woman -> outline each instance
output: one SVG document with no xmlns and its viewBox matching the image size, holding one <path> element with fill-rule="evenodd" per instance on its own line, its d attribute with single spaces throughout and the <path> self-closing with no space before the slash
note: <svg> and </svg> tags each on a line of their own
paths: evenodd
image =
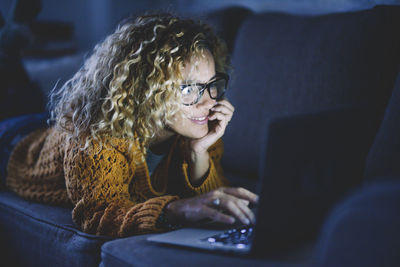
<svg viewBox="0 0 400 267">
<path fill-rule="evenodd" d="M 35 131 L 18 143 L 11 154 L 8 164 L 7 186 L 20 195 L 32 200 L 55 204 L 73 204 L 73 220 L 86 232 L 101 235 L 122 236 L 167 230 L 183 224 L 196 223 L 207 220 L 230 224 L 237 222 L 248 224 L 254 221 L 254 216 L 247 204 L 257 202 L 257 195 L 242 188 L 229 188 L 219 163 L 223 151 L 221 138 L 235 108 L 223 97 L 227 83 L 226 70 L 228 66 L 225 46 L 206 25 L 184 20 L 166 14 L 139 17 L 135 20 L 126 21 L 112 34 L 96 47 L 81 69 L 60 90 L 52 92 L 52 118 L 55 123 L 52 127 Z"/>
</svg>

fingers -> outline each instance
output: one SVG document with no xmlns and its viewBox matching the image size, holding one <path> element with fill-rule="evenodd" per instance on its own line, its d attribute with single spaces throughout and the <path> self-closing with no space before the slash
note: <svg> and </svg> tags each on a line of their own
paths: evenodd
<svg viewBox="0 0 400 267">
<path fill-rule="evenodd" d="M 258 203 L 259 196 L 254 193 L 244 188 L 240 187 L 236 188 L 232 187 L 228 187 L 224 188 L 221 188 L 219 189 L 226 193 L 234 196 L 241 199 L 250 201 L 251 203 L 256 204 Z"/>
<path fill-rule="evenodd" d="M 233 115 L 234 107 L 226 100 L 220 100 L 211 110 L 211 112 L 208 118 L 210 123 L 209 124 L 209 132 L 203 137 L 192 142 L 192 148 L 199 145 L 201 143 L 200 147 L 204 150 L 209 149 L 207 148 L 216 142 L 216 141 L 224 135 L 228 122 L 230 121 Z"/>
<path fill-rule="evenodd" d="M 215 113 L 212 115 L 220 113 L 224 115 L 225 117 L 225 119 L 228 123 L 230 121 L 233 115 L 234 109 L 234 108 L 227 100 L 223 100 L 218 102 L 217 103 L 213 108 L 210 109 Z M 212 116 L 211 116 L 210 119 L 216 119 L 211 117 L 214 117 Z M 217 118 L 220 120 L 222 119 Z"/>
<path fill-rule="evenodd" d="M 243 188 L 220 188 L 196 197 L 184 199 L 171 203 L 172 214 L 189 222 L 199 222 L 205 219 L 211 219 L 212 221 L 227 224 L 232 224 L 236 222 L 240 222 L 246 225 L 251 223 L 255 223 L 255 216 L 248 206 L 250 202 L 254 201 L 252 198 L 256 195 Z M 173 203 L 177 204 L 172 207 Z"/>
<path fill-rule="evenodd" d="M 247 206 L 245 206 L 243 202 L 234 197 L 230 196 L 228 196 L 221 201 L 221 208 L 225 210 L 227 212 L 232 215 L 236 218 L 242 223 L 246 225 L 250 224 L 254 219 L 254 216 Z"/>
<path fill-rule="evenodd" d="M 250 210 L 248 206 L 248 201 L 247 204 L 243 201 L 239 201 L 238 204 L 238 206 L 243 214 L 244 214 L 249 221 L 254 224 L 255 222 L 255 217 L 254 213 Z"/>
<path fill-rule="evenodd" d="M 214 207 L 208 205 L 211 199 L 208 195 L 202 195 L 196 197 L 178 200 L 172 202 L 168 205 L 169 209 L 170 215 L 171 216 L 175 217 L 175 219 L 184 221 L 189 222 L 200 222 L 205 220 L 203 219 L 210 219 L 214 222 L 217 222 L 227 224 L 232 224 L 236 221 L 234 217 L 228 214 L 224 214 L 221 210 L 219 210 Z"/>
<path fill-rule="evenodd" d="M 218 105 L 210 109 L 216 114 L 220 113 L 225 116 L 226 121 L 230 121 L 233 115 L 232 109 L 231 111 L 228 107 L 227 107 L 223 105 Z"/>
<path fill-rule="evenodd" d="M 213 113 L 209 118 L 210 121 L 216 120 L 216 122 L 213 127 L 214 128 L 210 130 L 209 135 L 212 136 L 215 140 L 213 143 L 224 135 L 228 122 L 226 116 L 221 113 Z"/>
<path fill-rule="evenodd" d="M 234 111 L 234 107 L 228 102 L 217 102 L 217 104 L 213 107 L 210 109 L 213 111 L 219 111 L 224 113 L 225 114 L 232 114 Z"/>
<path fill-rule="evenodd" d="M 216 119 L 225 126 L 226 126 L 227 122 L 228 122 L 227 117 L 227 115 L 225 115 L 219 112 L 217 112 L 213 113 L 210 117 L 209 115 L 209 120 L 216 120 Z"/>
<path fill-rule="evenodd" d="M 231 216 L 225 214 L 220 211 L 217 210 L 206 206 L 204 206 L 202 210 L 203 216 L 204 217 L 212 219 L 214 222 L 218 222 L 227 224 L 231 224 L 235 223 L 235 218 Z"/>
<path fill-rule="evenodd" d="M 214 124 L 214 128 L 213 131 L 215 132 L 216 136 L 215 135 L 216 139 L 217 139 L 223 136 L 225 132 L 228 122 L 228 117 L 221 113 L 217 112 L 213 114 L 208 118 L 212 121 L 215 120 L 218 122 Z"/>
<path fill-rule="evenodd" d="M 209 196 L 205 202 L 208 206 L 217 209 L 222 210 L 226 213 L 234 216 L 237 220 L 246 225 L 251 223 L 255 223 L 255 216 L 253 212 L 248 208 L 249 201 L 226 193 L 221 190 L 214 190 L 208 194 Z"/>
<path fill-rule="evenodd" d="M 235 109 L 233 105 L 226 99 L 224 99 L 219 101 L 218 100 L 217 105 L 221 105 L 225 106 L 233 113 Z"/>
</svg>

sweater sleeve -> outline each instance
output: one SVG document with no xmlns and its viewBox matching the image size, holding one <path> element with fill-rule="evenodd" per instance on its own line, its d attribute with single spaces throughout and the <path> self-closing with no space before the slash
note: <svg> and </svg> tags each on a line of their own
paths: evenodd
<svg viewBox="0 0 400 267">
<path fill-rule="evenodd" d="M 68 193 L 75 206 L 72 215 L 74 222 L 82 228 L 84 232 L 100 235 L 104 235 L 118 237 L 123 237 L 138 234 L 161 231 L 156 226 L 156 222 L 162 210 L 166 204 L 178 198 L 179 197 L 167 195 L 148 198 L 140 195 L 140 189 L 136 188 L 135 173 L 137 169 L 135 162 L 135 158 L 129 158 L 126 153 L 122 153 L 119 149 L 115 148 L 90 149 L 82 150 L 76 147 L 72 147 L 66 150 L 64 168 Z"/>
<path fill-rule="evenodd" d="M 69 207 L 71 203 L 66 191 L 63 170 L 63 152 L 62 148 L 65 140 L 63 135 L 51 128 L 43 128 L 33 132 L 21 140 L 14 148 L 8 162 L 8 166 L 7 187 L 22 197 L 30 200 L 50 204 L 55 204 Z"/>
</svg>

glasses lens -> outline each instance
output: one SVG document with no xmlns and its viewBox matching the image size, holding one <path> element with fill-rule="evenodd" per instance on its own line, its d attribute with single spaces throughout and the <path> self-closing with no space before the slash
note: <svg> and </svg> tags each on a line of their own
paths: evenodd
<svg viewBox="0 0 400 267">
<path fill-rule="evenodd" d="M 208 89 L 209 94 L 212 99 L 220 99 L 224 95 L 227 85 L 227 79 L 219 77 L 216 80 L 207 84 L 193 84 L 181 85 L 181 91 L 182 103 L 185 105 L 191 105 L 196 104 L 203 94 L 204 90 Z"/>
<path fill-rule="evenodd" d="M 200 89 L 199 86 L 193 85 L 186 85 L 181 88 L 181 92 L 182 100 L 183 104 L 188 105 L 195 103 L 198 97 Z"/>
<path fill-rule="evenodd" d="M 224 92 L 225 94 L 226 86 L 227 84 L 225 79 L 219 79 L 210 84 L 210 94 L 211 98 L 217 99 L 223 96 Z"/>
</svg>

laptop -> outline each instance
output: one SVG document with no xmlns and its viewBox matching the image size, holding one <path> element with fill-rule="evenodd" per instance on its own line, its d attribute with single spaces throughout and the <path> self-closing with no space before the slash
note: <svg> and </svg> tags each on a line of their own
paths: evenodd
<svg viewBox="0 0 400 267">
<path fill-rule="evenodd" d="M 362 166 L 357 164 L 365 157 L 361 147 L 368 147 L 368 142 L 372 141 L 373 135 L 367 135 L 373 125 L 363 109 L 323 112 L 278 118 L 268 121 L 263 130 L 265 143 L 260 146 L 260 155 L 257 188 L 256 192 L 260 196 L 258 204 L 254 209 L 256 220 L 255 225 L 220 228 L 212 225 L 189 227 L 165 233 L 157 234 L 148 237 L 149 241 L 166 244 L 216 251 L 230 252 L 244 254 L 252 253 L 256 254 L 275 253 L 292 249 L 304 242 L 309 242 L 318 234 L 324 219 L 328 212 L 335 202 L 357 183 L 355 176 L 360 169 L 362 174 Z"/>
</svg>

